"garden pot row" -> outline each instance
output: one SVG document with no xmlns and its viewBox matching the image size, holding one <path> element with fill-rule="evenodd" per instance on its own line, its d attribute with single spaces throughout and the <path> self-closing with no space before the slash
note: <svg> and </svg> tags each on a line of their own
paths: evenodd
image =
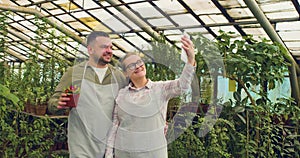
<svg viewBox="0 0 300 158">
<path fill-rule="evenodd" d="M 35 105 L 27 103 L 25 105 L 25 110 L 24 108 L 25 112 L 27 112 L 32 114 L 41 115 L 45 115 L 47 110 L 47 104 L 45 104 Z"/>
</svg>

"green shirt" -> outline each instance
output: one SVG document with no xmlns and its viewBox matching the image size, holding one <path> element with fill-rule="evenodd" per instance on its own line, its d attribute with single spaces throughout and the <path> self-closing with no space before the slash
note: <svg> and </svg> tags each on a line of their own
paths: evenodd
<svg viewBox="0 0 300 158">
<path fill-rule="evenodd" d="M 85 67 L 86 62 L 88 61 L 85 61 L 68 69 L 64 74 L 61 79 L 59 84 L 58 84 L 52 97 L 49 99 L 48 104 L 48 110 L 51 114 L 58 113 L 64 110 L 60 110 L 58 108 L 57 110 L 58 100 L 60 96 L 64 91 L 67 88 L 71 85 L 75 85 L 79 87 L 81 86 L 81 82 L 83 75 Z M 127 85 L 125 77 L 121 71 L 111 65 L 108 65 L 108 69 L 103 79 L 102 83 L 100 83 L 98 77 L 93 69 L 90 65 L 87 65 L 85 74 L 84 79 L 88 80 L 97 84 L 105 85 L 115 83 L 117 80 L 120 89 L 126 86 Z M 113 71 L 114 77 L 112 74 Z"/>
</svg>

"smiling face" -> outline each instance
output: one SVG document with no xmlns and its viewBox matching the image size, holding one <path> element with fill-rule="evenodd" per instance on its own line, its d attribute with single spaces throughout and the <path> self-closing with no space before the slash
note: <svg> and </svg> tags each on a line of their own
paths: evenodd
<svg viewBox="0 0 300 158">
<path fill-rule="evenodd" d="M 90 55 L 90 60 L 92 63 L 93 64 L 97 66 L 104 66 L 110 62 L 111 62 L 112 56 L 113 56 L 112 49 L 112 43 L 110 38 L 108 37 L 99 36 L 88 46 L 88 50 Z"/>
<path fill-rule="evenodd" d="M 128 57 L 123 61 L 123 64 L 125 68 L 125 75 L 127 76 L 133 81 L 141 79 L 146 79 L 146 70 L 145 65 L 141 58 L 137 55 L 132 55 Z"/>
</svg>

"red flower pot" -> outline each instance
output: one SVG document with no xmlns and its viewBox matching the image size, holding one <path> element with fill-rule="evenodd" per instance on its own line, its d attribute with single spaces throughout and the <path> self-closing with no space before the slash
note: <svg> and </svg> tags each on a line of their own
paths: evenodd
<svg viewBox="0 0 300 158">
<path fill-rule="evenodd" d="M 68 94 L 68 96 L 70 99 L 71 100 L 67 101 L 67 106 L 70 107 L 76 107 L 79 99 L 80 94 Z"/>
</svg>

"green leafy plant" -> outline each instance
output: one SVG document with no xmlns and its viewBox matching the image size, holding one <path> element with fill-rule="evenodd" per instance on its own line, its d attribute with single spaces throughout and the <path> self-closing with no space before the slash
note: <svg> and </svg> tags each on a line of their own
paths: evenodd
<svg viewBox="0 0 300 158">
<path fill-rule="evenodd" d="M 227 117 L 231 122 L 235 122 L 237 130 L 239 133 L 239 138 L 243 138 L 240 143 L 244 144 L 245 148 L 233 142 L 232 143 L 236 145 L 235 149 L 239 148 L 240 152 L 233 153 L 235 157 L 276 157 L 286 155 L 294 155 L 280 144 L 284 142 L 284 139 L 280 133 L 287 130 L 279 123 L 273 124 L 274 117 L 282 119 L 286 115 L 291 115 L 286 111 L 281 111 L 283 116 L 278 116 L 273 107 L 279 103 L 272 103 L 268 96 L 268 91 L 276 88 L 276 84 L 283 82 L 284 76 L 287 72 L 289 64 L 284 59 L 282 53 L 284 51 L 278 43 L 271 43 L 265 39 L 258 41 L 253 39 L 250 35 L 245 37 L 241 40 L 231 41 L 232 33 L 227 33 L 220 31 L 221 34 L 218 38 L 217 44 L 223 56 L 226 69 L 222 74 L 226 77 L 237 82 L 237 91 L 233 93 L 234 100 L 230 100 L 228 106 L 223 110 L 227 111 L 220 117 Z M 297 143 L 290 143 L 290 147 L 293 146 L 293 149 L 297 148 Z M 246 97 L 242 99 L 242 92 L 246 92 Z M 285 102 L 284 106 L 288 108 L 290 103 Z M 231 136 L 231 140 L 237 140 L 236 136 Z M 296 129 L 299 129 L 299 124 L 295 123 Z M 259 90 L 252 88 L 258 86 Z M 258 95 L 258 97 L 254 97 L 253 93 Z M 292 133 L 289 138 L 293 137 Z M 298 142 L 295 138 L 294 141 Z"/>
<path fill-rule="evenodd" d="M 49 154 L 45 152 L 49 149 L 52 143 L 52 140 L 49 136 L 50 127 L 49 124 L 49 120 L 46 118 L 33 118 L 28 116 L 21 113 L 22 106 L 18 104 L 20 100 L 13 94 L 12 94 L 8 88 L 0 84 L 0 123 L 1 127 L 0 138 L 0 154 L 4 157 L 43 157 Z"/>
<path fill-rule="evenodd" d="M 50 148 L 53 144 L 53 136 L 50 131 L 54 128 L 51 124 L 51 119 L 46 116 L 38 117 L 34 115 L 22 112 L 23 109 L 26 102 L 31 102 L 34 106 L 39 102 L 45 102 L 52 93 L 63 73 L 68 65 L 64 58 L 52 57 L 46 55 L 46 61 L 39 58 L 41 53 L 39 46 L 46 43 L 44 41 L 49 39 L 46 35 L 48 31 L 44 24 L 39 22 L 42 19 L 35 19 L 37 28 L 36 37 L 32 37 L 32 40 L 37 43 L 36 47 L 31 47 L 29 53 L 28 60 L 20 64 L 17 68 L 7 62 L 0 62 L 0 82 L 2 83 L 0 87 L 0 138 L 0 155 L 3 157 L 46 157 L 50 155 Z M 5 37 L 5 29 L 7 22 L 6 20 L 2 19 L 0 23 L 1 31 L 0 39 L 1 39 L 0 47 L 1 51 L 5 54 L 6 39 L 1 37 Z M 60 50 L 49 48 L 49 50 L 53 50 L 53 56 L 57 56 Z M 53 47 L 54 46 L 58 47 L 57 42 L 54 38 L 58 38 L 60 36 L 53 36 Z M 6 16 L 2 16 L 5 12 L 1 12 L 0 18 L 6 18 Z M 2 56 L 0 58 L 4 59 Z"/>
<path fill-rule="evenodd" d="M 76 85 L 72 85 L 70 86 L 64 89 L 66 90 L 64 92 L 67 94 L 79 94 L 80 92 L 80 87 L 79 87 Z"/>
<path fill-rule="evenodd" d="M 282 54 L 284 50 L 278 43 L 271 43 L 265 39 L 258 41 L 253 39 L 251 35 L 237 40 L 232 40 L 234 34 L 222 32 L 215 44 L 200 35 L 194 34 L 194 42 L 198 52 L 197 57 L 197 71 L 196 73 L 199 77 L 212 75 L 212 87 L 216 86 L 216 78 L 215 74 L 237 81 L 237 89 L 233 94 L 233 98 L 222 103 L 223 110 L 218 120 L 205 137 L 197 137 L 197 132 L 204 121 L 203 116 L 199 115 L 197 121 L 190 127 L 175 141 L 169 145 L 169 156 L 173 157 L 271 157 L 299 157 L 299 109 L 292 99 L 280 98 L 276 101 L 271 101 L 268 97 L 268 92 L 277 87 L 278 83 L 282 83 L 288 69 L 289 64 L 284 59 Z M 215 63 L 219 63 L 215 57 L 218 53 L 221 54 L 225 69 L 220 65 L 209 65 Z M 213 88 L 212 99 L 213 103 L 219 99 L 215 98 L 216 89 Z M 202 151 L 201 156 L 196 151 Z M 247 96 L 242 96 L 243 92 Z"/>
</svg>

